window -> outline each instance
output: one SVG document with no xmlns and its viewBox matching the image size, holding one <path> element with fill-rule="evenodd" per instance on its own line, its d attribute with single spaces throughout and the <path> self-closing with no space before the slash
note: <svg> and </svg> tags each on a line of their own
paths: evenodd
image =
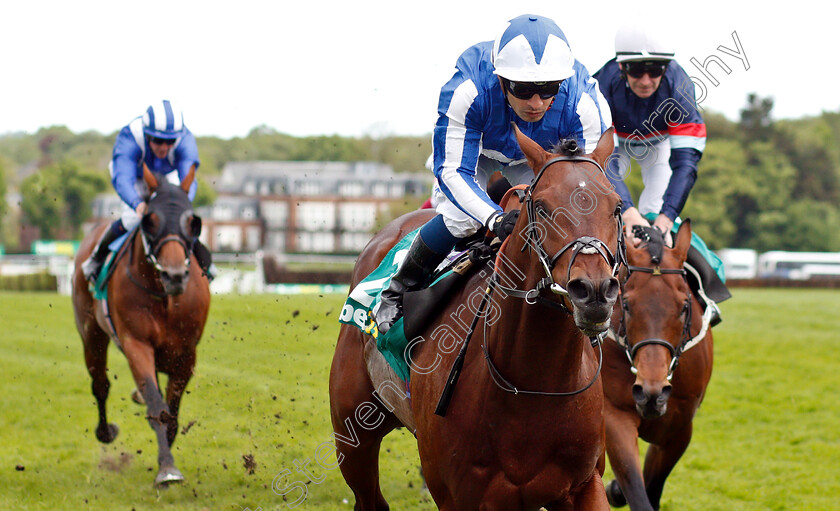
<svg viewBox="0 0 840 511">
<path fill-rule="evenodd" d="M 364 186 L 362 182 L 356 181 L 349 182 L 343 182 L 339 184 L 338 189 L 338 195 L 345 197 L 358 197 L 363 195 L 364 190 Z"/>
<path fill-rule="evenodd" d="M 241 228 L 235 224 L 230 226 L 219 226 L 215 229 L 216 241 L 217 251 L 238 252 L 242 250 L 242 235 Z"/>
<path fill-rule="evenodd" d="M 310 231 L 330 231 L 335 228 L 335 204 L 331 202 L 314 202 L 301 202 L 297 209 L 296 215 L 298 228 Z"/>
<path fill-rule="evenodd" d="M 288 221 L 288 203 L 284 201 L 263 201 L 261 204 L 261 213 L 265 221 L 268 228 L 276 228 L 285 227 Z"/>
<path fill-rule="evenodd" d="M 297 250 L 303 252 L 333 252 L 335 249 L 335 238 L 333 234 L 328 232 L 301 232 L 297 234 Z"/>
<path fill-rule="evenodd" d="M 373 228 L 376 218 L 376 208 L 375 204 L 369 203 L 344 203 L 339 206 L 339 225 L 342 230 L 347 231 L 368 232 Z"/>
</svg>

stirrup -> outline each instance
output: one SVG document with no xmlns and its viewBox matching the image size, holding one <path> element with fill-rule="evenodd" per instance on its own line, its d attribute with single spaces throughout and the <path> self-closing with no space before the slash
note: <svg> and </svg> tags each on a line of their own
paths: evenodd
<svg viewBox="0 0 840 511">
<path fill-rule="evenodd" d="M 214 263 L 211 264 L 206 270 L 202 270 L 202 276 L 204 276 L 208 279 L 208 283 L 213 281 L 218 275 L 218 270 Z"/>
<path fill-rule="evenodd" d="M 93 256 L 91 256 L 83 262 L 81 266 L 81 269 L 86 280 L 94 284 L 95 284 L 101 272 L 102 266 L 103 263 L 96 261 Z"/>
<path fill-rule="evenodd" d="M 707 306 L 711 308 L 710 327 L 716 326 L 722 322 L 721 312 L 719 308 L 715 302 L 709 301 Z"/>
</svg>

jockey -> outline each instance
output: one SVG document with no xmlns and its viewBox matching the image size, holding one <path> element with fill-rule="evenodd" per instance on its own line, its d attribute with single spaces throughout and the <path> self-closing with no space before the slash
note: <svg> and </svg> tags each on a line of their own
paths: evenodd
<svg viewBox="0 0 840 511">
<path fill-rule="evenodd" d="M 622 215 L 628 241 L 638 246 L 641 241 L 633 236 L 633 225 L 653 226 L 664 232 L 666 244 L 672 245 L 671 233 L 680 225 L 679 215 L 697 178 L 697 167 L 706 144 L 706 127 L 696 105 L 694 84 L 684 70 L 674 59 L 674 50 L 655 35 L 636 23 L 620 28 L 615 37 L 615 57 L 594 74 L 610 107 L 617 140 L 615 152 L 609 162 L 607 174 L 623 201 Z M 723 301 L 730 296 L 725 287 L 722 263 L 695 234 L 692 244 L 703 256 L 703 261 L 688 261 L 695 265 L 704 263 L 706 272 L 716 274 L 720 281 L 705 290 L 714 301 Z M 629 171 L 632 158 L 640 164 L 644 188 L 636 206 L 624 181 Z M 713 321 L 719 322 L 719 310 L 714 306 Z"/>
<path fill-rule="evenodd" d="M 109 166 L 112 183 L 117 193 L 124 202 L 121 218 L 114 221 L 101 237 L 91 255 L 81 266 L 86 280 L 95 281 L 109 250 L 109 244 L 125 233 L 137 226 L 147 207 L 145 200 L 147 193 L 143 179 L 143 161 L 153 173 L 165 175 L 167 180 L 176 184 L 186 177 L 192 167 L 198 168 L 200 162 L 195 138 L 184 124 L 182 112 L 167 99 L 149 106 L 143 115 L 134 119 L 119 132 L 113 151 L 113 156 Z M 197 239 L 192 248 L 200 266 L 210 281 L 215 277 L 216 273 L 209 250 Z M 193 200 L 197 190 L 197 181 L 193 181 L 188 193 L 189 200 Z"/>
<path fill-rule="evenodd" d="M 385 333 L 402 315 L 403 292 L 420 288 L 458 241 L 486 228 L 503 239 L 513 231 L 519 211 L 505 212 L 486 193 L 488 179 L 497 170 L 513 185 L 530 183 L 534 175 L 518 145 L 511 123 L 515 122 L 521 131 L 548 150 L 564 139 L 574 138 L 589 152 L 594 150 L 601 135 L 611 124 L 609 107 L 586 68 L 574 58 L 565 35 L 551 19 L 534 15 L 523 15 L 509 21 L 495 41 L 481 42 L 467 49 L 458 59 L 454 76 L 442 87 L 433 139 L 433 170 L 436 180 L 432 202 L 438 214 L 421 228 L 388 288 L 382 292 L 380 302 L 374 314 L 380 332 Z"/>
</svg>

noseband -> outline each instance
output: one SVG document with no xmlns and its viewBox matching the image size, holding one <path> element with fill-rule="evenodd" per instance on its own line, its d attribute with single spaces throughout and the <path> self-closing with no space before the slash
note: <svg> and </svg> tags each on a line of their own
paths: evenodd
<svg viewBox="0 0 840 511">
<path fill-rule="evenodd" d="M 164 236 L 159 239 L 152 245 L 151 240 L 148 239 L 148 235 L 141 229 L 141 235 L 147 260 L 159 273 L 164 269 L 158 260 L 157 257 L 163 245 L 169 242 L 176 242 L 181 245 L 185 252 L 185 265 L 188 270 L 190 266 L 190 250 L 185 240 L 179 234 L 169 234 Z"/>
</svg>

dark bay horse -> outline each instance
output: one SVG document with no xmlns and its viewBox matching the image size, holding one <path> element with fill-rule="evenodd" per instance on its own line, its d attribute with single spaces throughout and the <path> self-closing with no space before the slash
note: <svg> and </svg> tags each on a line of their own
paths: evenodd
<svg viewBox="0 0 840 511">
<path fill-rule="evenodd" d="M 604 133 L 595 151 L 584 158 L 579 150 L 560 155 L 548 152 L 517 131 L 518 141 L 536 175 L 521 204 L 507 205 L 522 210 L 516 228 L 501 247 L 493 269 L 489 265 L 471 275 L 465 286 L 452 293 L 440 314 L 405 351 L 411 362 L 410 397 L 395 405 L 393 392 L 386 394 L 367 368 L 371 352 L 377 353 L 373 340 L 353 325 L 342 325 L 330 373 L 331 415 L 341 473 L 356 496 L 355 510 L 388 510 L 380 489 L 378 461 L 381 439 L 396 427 L 407 426 L 416 436 L 424 478 L 439 509 L 446 510 L 603 510 L 609 509 L 601 477 L 605 466 L 603 400 L 600 376 L 600 349 L 593 347 L 593 337 L 607 329 L 619 288 L 616 258 L 620 240 L 619 197 L 612 190 L 600 167 L 613 150 L 613 131 Z M 354 272 L 354 285 L 370 273 L 395 243 L 434 214 L 425 209 L 397 219 L 376 235 L 362 252 Z M 434 412 L 471 321 L 474 327 L 460 378 L 445 417 Z"/>
<path fill-rule="evenodd" d="M 688 446 L 692 435 L 692 420 L 703 399 L 712 372 L 713 352 L 712 334 L 700 303 L 690 289 L 684 266 L 691 239 L 690 220 L 685 220 L 677 233 L 673 249 L 662 245 L 661 235 L 635 249 L 630 243 L 626 249 L 629 274 L 623 284 L 620 298 L 613 315 L 612 340 L 605 341 L 603 379 L 606 399 L 607 451 L 616 479 L 607 486 L 608 499 L 613 506 L 619 507 L 628 503 L 633 511 L 658 510 L 666 479 Z M 640 463 L 638 438 L 649 443 L 643 472 Z"/>
<path fill-rule="evenodd" d="M 138 390 L 147 406 L 147 418 L 157 437 L 159 470 L 154 484 L 165 485 L 185 479 L 175 465 L 171 449 L 177 433 L 180 400 L 192 375 L 196 359 L 196 349 L 206 321 L 210 300 L 208 280 L 190 269 L 199 267 L 191 249 L 191 243 L 200 233 L 201 219 L 193 214 L 187 191 L 194 178 L 194 168 L 178 187 L 161 176 L 156 178 L 146 167 L 143 178 L 152 194 L 139 228 L 130 234 L 108 284 L 107 301 L 94 299 L 80 266 L 108 225 L 98 226 L 85 238 L 76 257 L 73 287 L 73 301 L 76 324 L 84 345 L 85 362 L 92 381 L 92 391 L 98 404 L 99 420 L 95 435 L 100 442 L 109 443 L 117 437 L 118 427 L 107 422 L 106 405 L 110 385 L 107 375 L 107 348 L 112 332 L 127 360 Z M 159 389 L 158 376 L 161 372 L 168 375 L 165 402 Z"/>
</svg>

